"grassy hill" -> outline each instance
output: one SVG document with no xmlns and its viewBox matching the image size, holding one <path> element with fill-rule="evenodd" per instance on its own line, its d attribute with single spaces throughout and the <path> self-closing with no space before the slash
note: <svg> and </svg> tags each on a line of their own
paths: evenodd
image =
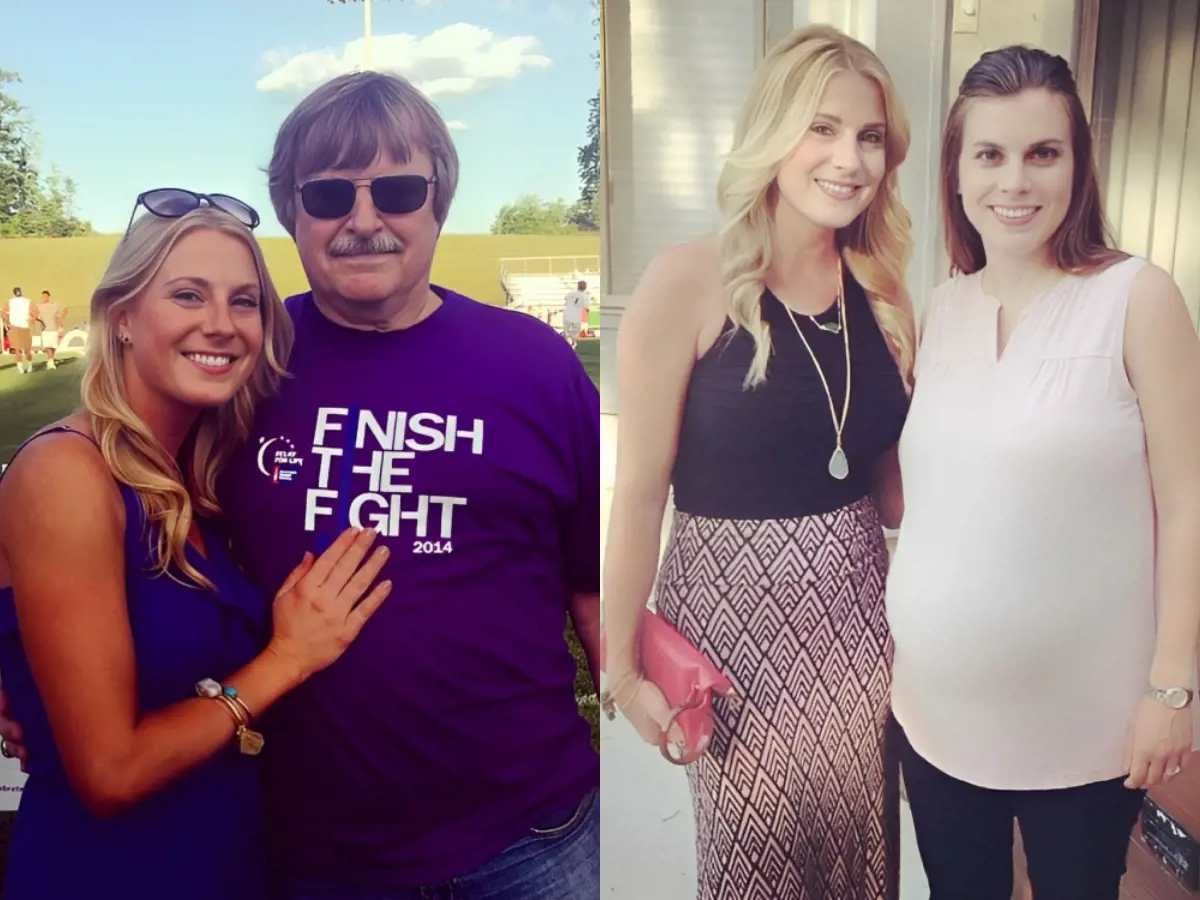
<svg viewBox="0 0 1200 900">
<path fill-rule="evenodd" d="M 7 297 L 13 286 L 21 286 L 26 295 L 35 296 L 45 288 L 70 310 L 68 324 L 81 322 L 92 292 L 105 269 L 119 238 L 116 234 L 78 238 L 34 238 L 0 239 L 0 295 Z M 433 265 L 433 281 L 482 301 L 499 304 L 504 300 L 499 280 L 499 259 L 508 257 L 593 256 L 599 254 L 599 237 L 595 233 L 561 236 L 443 235 Z M 282 296 L 302 292 L 308 288 L 294 245 L 289 238 L 260 238 L 260 243 L 270 271 Z"/>
</svg>

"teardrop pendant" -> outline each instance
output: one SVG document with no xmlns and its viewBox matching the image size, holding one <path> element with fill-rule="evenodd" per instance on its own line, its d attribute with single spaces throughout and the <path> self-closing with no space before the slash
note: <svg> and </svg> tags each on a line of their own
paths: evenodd
<svg viewBox="0 0 1200 900">
<path fill-rule="evenodd" d="M 837 480 L 843 480 L 847 478 L 849 474 L 849 468 L 848 459 L 840 444 L 835 449 L 830 459 L 828 469 L 830 475 Z"/>
</svg>

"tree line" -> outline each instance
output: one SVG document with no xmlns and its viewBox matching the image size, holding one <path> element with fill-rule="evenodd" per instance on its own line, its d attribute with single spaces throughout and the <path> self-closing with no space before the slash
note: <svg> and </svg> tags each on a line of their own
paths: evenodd
<svg viewBox="0 0 1200 900">
<path fill-rule="evenodd" d="M 37 161 L 37 138 L 28 111 L 7 92 L 8 86 L 21 81 L 17 73 L 0 69 L 0 237 L 28 236 L 67 237 L 92 233 L 92 225 L 76 216 L 74 207 L 76 184 L 71 178 L 65 177 L 54 167 L 43 174 Z"/>
</svg>

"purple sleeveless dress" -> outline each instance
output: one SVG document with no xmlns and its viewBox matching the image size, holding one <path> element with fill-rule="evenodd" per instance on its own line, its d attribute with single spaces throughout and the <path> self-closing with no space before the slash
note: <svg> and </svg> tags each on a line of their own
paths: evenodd
<svg viewBox="0 0 1200 900">
<path fill-rule="evenodd" d="M 29 775 L 18 810 L 4 886 L 4 900 L 42 900 L 78 897 L 120 897 L 126 900 L 260 900 L 271 895 L 259 773 L 271 743 L 259 757 L 242 756 L 231 743 L 211 759 L 122 814 L 102 821 L 89 814 L 68 784 L 43 705 L 25 657 L 17 625 L 12 588 L 0 588 L 0 674 L 15 717 L 24 727 L 30 758 Z M 139 498 L 131 488 L 121 485 L 127 516 L 125 539 L 127 602 L 136 658 L 139 709 L 144 714 L 195 696 L 194 684 L 205 677 L 222 680 L 259 654 L 270 635 L 270 605 L 236 568 L 219 534 L 201 523 L 208 559 L 190 549 L 192 563 L 218 587 L 216 591 L 185 587 L 166 577 L 153 577 L 153 545 Z M 41 510 L 38 515 L 71 515 L 70 510 Z M 43 432 L 72 430 L 63 426 Z"/>
</svg>

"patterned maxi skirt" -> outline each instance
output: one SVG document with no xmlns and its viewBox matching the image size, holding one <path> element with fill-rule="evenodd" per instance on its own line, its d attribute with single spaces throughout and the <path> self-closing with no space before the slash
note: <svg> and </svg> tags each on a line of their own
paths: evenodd
<svg viewBox="0 0 1200 900">
<path fill-rule="evenodd" d="M 655 591 L 660 613 L 729 675 L 741 702 L 715 701 L 716 729 L 710 752 L 688 768 L 696 820 L 699 900 L 897 900 L 899 880 L 899 772 L 889 748 L 889 693 L 892 647 L 885 618 L 884 591 L 888 559 L 885 537 L 869 497 L 832 513 L 794 519 L 740 520 L 701 517 L 677 511 Z"/>
</svg>

